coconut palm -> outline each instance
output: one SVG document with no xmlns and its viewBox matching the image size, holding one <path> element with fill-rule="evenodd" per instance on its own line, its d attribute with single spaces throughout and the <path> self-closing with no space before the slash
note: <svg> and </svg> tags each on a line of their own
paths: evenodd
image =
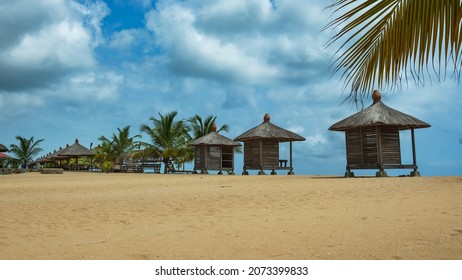
<svg viewBox="0 0 462 280">
<path fill-rule="evenodd" d="M 167 166 L 170 161 L 177 161 L 184 153 L 184 149 L 188 148 L 188 143 L 190 139 L 188 132 L 188 128 L 184 120 L 175 121 L 178 112 L 174 111 L 163 115 L 159 113 L 159 118 L 151 117 L 148 119 L 152 122 L 152 126 L 146 124 L 140 125 L 140 131 L 148 135 L 151 139 L 151 143 L 143 143 L 143 146 L 146 147 L 145 153 L 154 157 L 160 157 L 164 164 L 164 174 L 168 171 Z"/>
<path fill-rule="evenodd" d="M 118 134 L 113 133 L 111 139 L 106 138 L 105 136 L 101 136 L 98 141 L 101 141 L 101 152 L 102 154 L 106 153 L 106 157 L 111 158 L 117 165 L 118 163 L 120 167 L 124 162 L 127 162 L 131 156 L 131 152 L 139 146 L 139 142 L 135 140 L 142 137 L 141 135 L 137 135 L 130 137 L 130 126 L 128 125 L 121 129 L 117 127 Z"/>
<path fill-rule="evenodd" d="M 333 67 L 334 73 L 341 72 L 345 87 L 351 87 L 350 98 L 354 100 L 361 99 L 377 87 L 381 89 L 385 87 L 396 88 L 400 86 L 402 81 L 407 81 L 408 77 L 412 77 L 416 83 L 424 84 L 425 77 L 437 76 L 438 80 L 444 80 L 448 67 L 454 71 L 455 77 L 459 79 L 462 62 L 462 31 L 461 27 L 462 7 L 462 1 L 458 0 L 372 0 L 368 1 L 346 0 L 333 0 L 334 2 L 330 7 L 334 9 L 334 13 L 342 13 L 328 24 L 325 28 L 340 28 L 339 32 L 328 41 L 328 46 L 342 40 L 338 51 L 340 55 L 334 60 Z"/>
<path fill-rule="evenodd" d="M 194 140 L 199 138 L 211 132 L 211 128 L 214 123 L 215 123 L 217 116 L 208 115 L 203 122 L 202 118 L 198 115 L 197 114 L 187 120 L 190 124 L 190 129 L 193 135 L 191 138 Z M 229 132 L 229 125 L 225 124 L 220 127 L 217 131 L 218 132 L 222 131 Z M 238 153 L 242 153 L 242 148 L 240 147 L 235 147 L 234 150 Z M 192 161 L 194 158 L 194 151 L 191 150 L 191 154 L 190 156 Z"/>
<path fill-rule="evenodd" d="M 211 128 L 214 123 L 215 123 L 217 116 L 208 115 L 204 120 L 197 114 L 187 120 L 190 125 L 190 129 L 193 135 L 192 138 L 195 139 L 202 137 L 211 132 Z M 229 127 L 227 124 L 223 124 L 217 131 L 218 132 L 222 131 L 229 132 Z"/>
<path fill-rule="evenodd" d="M 18 145 L 14 144 L 10 145 L 10 153 L 14 154 L 19 162 L 22 166 L 22 167 L 26 168 L 36 155 L 43 151 L 43 149 L 39 147 L 40 143 L 44 141 L 44 139 L 39 139 L 41 140 L 34 141 L 34 136 L 29 139 L 19 136 L 15 136 L 19 143 Z"/>
</svg>

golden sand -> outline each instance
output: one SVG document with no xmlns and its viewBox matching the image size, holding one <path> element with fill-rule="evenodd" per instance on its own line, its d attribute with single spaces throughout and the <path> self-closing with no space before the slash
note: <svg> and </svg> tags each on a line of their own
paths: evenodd
<svg viewBox="0 0 462 280">
<path fill-rule="evenodd" d="M 0 176 L 0 259 L 278 259 L 462 259 L 462 177 L 374 178 L 337 178 L 306 176 L 242 176 L 78 173 L 68 172 L 62 175 L 50 175 L 35 173 Z"/>
</svg>

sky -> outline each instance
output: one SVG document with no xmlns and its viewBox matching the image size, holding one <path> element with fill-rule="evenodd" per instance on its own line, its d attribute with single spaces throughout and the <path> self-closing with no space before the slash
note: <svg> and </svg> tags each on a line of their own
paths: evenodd
<svg viewBox="0 0 462 280">
<path fill-rule="evenodd" d="M 100 135 L 109 137 L 120 128 L 131 125 L 131 135 L 140 134 L 139 125 L 150 124 L 150 117 L 177 111 L 179 118 L 186 119 L 196 114 L 204 118 L 209 115 L 217 116 L 217 125 L 229 124 L 230 131 L 222 135 L 232 138 L 260 124 L 265 113 L 270 114 L 272 123 L 304 136 L 306 141 L 292 143 L 295 174 L 343 175 L 346 166 L 344 133 L 328 131 L 330 125 L 358 111 L 357 107 L 344 101 L 347 95 L 343 88 L 343 81 L 330 68 L 336 48 L 325 46 L 336 30 L 322 30 L 332 17 L 332 10 L 326 9 L 329 1 L 317 0 L 114 0 L 110 1 L 92 0 L 1 0 L 0 6 L 0 142 L 5 145 L 16 144 L 16 136 L 45 140 L 41 144 L 44 154 L 73 143 L 77 137 L 83 146 L 97 145 Z M 382 91 L 382 101 L 388 106 L 414 116 L 430 124 L 431 128 L 416 130 L 417 163 L 422 176 L 462 175 L 462 110 L 461 85 L 449 77 L 442 82 L 431 80 L 418 86 L 411 82 L 396 91 Z M 410 132 L 405 130 L 401 135 L 403 163 L 412 163 Z M 242 155 L 237 155 L 235 165 L 238 175 L 242 170 Z M 280 147 L 280 158 L 288 158 L 288 144 Z M 389 174 L 408 174 L 410 170 L 396 170 Z M 366 107 L 373 101 L 365 99 Z M 142 141 L 150 141 L 144 134 Z M 356 174 L 369 174 L 367 170 Z"/>
</svg>

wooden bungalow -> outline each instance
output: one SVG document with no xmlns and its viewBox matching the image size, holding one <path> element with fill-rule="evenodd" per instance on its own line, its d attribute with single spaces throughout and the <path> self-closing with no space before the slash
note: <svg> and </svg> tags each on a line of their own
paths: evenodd
<svg viewBox="0 0 462 280">
<path fill-rule="evenodd" d="M 292 141 L 304 141 L 305 138 L 295 133 L 277 126 L 271 123 L 269 114 L 265 114 L 263 122 L 258 126 L 247 131 L 234 139 L 236 141 L 244 142 L 244 158 L 243 175 L 248 175 L 248 170 L 259 170 L 258 174 L 263 175 L 265 174 L 264 170 L 272 170 L 271 174 L 274 175 L 276 174 L 275 170 L 289 170 L 287 175 L 293 175 L 292 146 Z M 289 165 L 287 167 L 287 160 L 279 158 L 279 142 L 290 142 Z"/>
<path fill-rule="evenodd" d="M 414 129 L 431 127 L 430 125 L 416 118 L 393 109 L 383 104 L 381 100 L 381 95 L 378 91 L 374 91 L 372 96 L 373 100 L 373 104 L 369 107 L 332 125 L 328 130 L 337 131 L 345 131 L 346 141 L 346 155 L 347 163 L 345 177 L 353 177 L 354 173 L 350 170 L 357 169 L 378 169 L 376 176 L 380 177 L 387 176 L 385 169 L 413 169 L 410 176 L 420 176 L 416 160 L 415 138 Z M 401 159 L 400 138 L 400 130 L 411 130 L 413 164 L 403 164 Z"/>
<path fill-rule="evenodd" d="M 208 174 L 208 170 L 217 170 L 219 175 L 223 174 L 223 171 L 227 171 L 230 175 L 234 174 L 234 148 L 242 145 L 241 144 L 226 137 L 219 134 L 216 130 L 217 128 L 215 124 L 212 124 L 210 133 L 191 142 L 190 145 L 195 147 L 194 168 L 195 171 L 200 170 L 201 173 Z"/>
</svg>

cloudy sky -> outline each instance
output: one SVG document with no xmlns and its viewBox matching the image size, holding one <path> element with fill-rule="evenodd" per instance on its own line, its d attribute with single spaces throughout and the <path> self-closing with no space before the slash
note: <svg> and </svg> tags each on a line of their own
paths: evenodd
<svg viewBox="0 0 462 280">
<path fill-rule="evenodd" d="M 149 117 L 177 110 L 180 118 L 188 118 L 196 114 L 203 116 L 216 115 L 219 126 L 226 123 L 232 128 L 226 136 L 232 138 L 261 123 L 265 113 L 269 113 L 273 123 L 304 136 L 307 141 L 294 143 L 294 165 L 296 174 L 343 174 L 346 165 L 344 133 L 327 131 L 330 125 L 356 112 L 357 108 L 348 103 L 342 103 L 346 95 L 342 90 L 342 81 L 331 73 L 329 68 L 335 49 L 324 47 L 335 30 L 321 31 L 331 17 L 332 11 L 324 9 L 329 1 L 317 0 L 117 0 L 108 1 L 92 0 L 1 0 L 0 6 L 0 143 L 7 145 L 13 144 L 17 135 L 45 140 L 41 146 L 45 153 L 72 143 L 77 137 L 83 145 L 97 144 L 100 135 L 109 136 L 118 129 L 131 124 L 132 135 L 138 134 L 140 125 L 148 122 Z M 462 99 L 460 94 L 462 87 L 448 77 L 444 83 L 430 82 L 418 87 L 411 83 L 398 92 L 382 92 L 385 104 L 430 123 L 433 127 L 416 131 L 417 158 L 421 175 L 462 175 Z M 402 153 L 405 164 L 412 161 L 409 133 L 402 133 Z M 242 170 L 242 156 L 237 156 L 237 173 Z M 288 145 L 281 147 L 281 157 L 288 157 Z"/>
</svg>

